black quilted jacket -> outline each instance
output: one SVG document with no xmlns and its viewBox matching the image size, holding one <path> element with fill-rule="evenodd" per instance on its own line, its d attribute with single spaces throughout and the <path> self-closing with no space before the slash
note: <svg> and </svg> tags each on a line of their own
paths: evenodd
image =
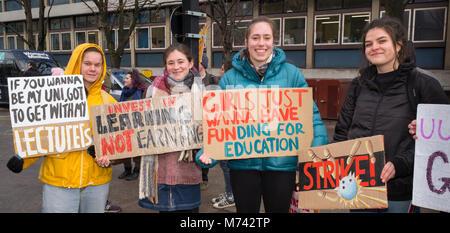
<svg viewBox="0 0 450 233">
<path fill-rule="evenodd" d="M 408 124 L 415 118 L 408 101 L 406 84 L 408 75 L 410 75 L 413 68 L 413 64 L 407 63 L 401 65 L 390 81 L 381 87 L 374 79 L 377 77 L 376 66 L 370 66 L 362 76 L 354 79 L 351 84 L 346 98 L 342 107 L 335 130 L 334 139 L 335 142 L 376 135 L 384 135 L 386 162 L 393 162 L 395 169 L 395 177 L 388 182 L 388 200 L 395 201 L 412 200 L 412 186 L 414 162 L 414 155 L 415 143 L 408 131 Z M 422 72 L 418 72 L 416 79 L 416 85 L 420 98 L 419 103 L 448 104 L 448 98 L 437 80 L 427 75 Z M 355 89 L 356 85 L 360 85 L 360 90 L 359 95 L 355 97 Z"/>
</svg>

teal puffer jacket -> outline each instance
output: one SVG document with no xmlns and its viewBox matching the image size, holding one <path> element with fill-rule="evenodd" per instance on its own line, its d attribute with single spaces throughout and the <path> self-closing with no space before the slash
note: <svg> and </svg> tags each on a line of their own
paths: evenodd
<svg viewBox="0 0 450 233">
<path fill-rule="evenodd" d="M 221 89 L 269 88 L 272 87 L 285 88 L 308 87 L 305 79 L 299 68 L 286 62 L 286 57 L 284 52 L 280 49 L 274 47 L 274 55 L 268 67 L 264 77 L 260 79 L 250 64 L 247 58 L 241 58 L 242 50 L 234 56 L 232 62 L 233 68 L 226 72 L 220 80 L 219 85 Z M 286 171 L 295 171 L 297 168 L 297 156 L 289 156 L 285 157 L 272 157 L 245 159 L 229 160 L 228 164 L 230 169 L 243 170 L 257 170 Z M 328 144 L 328 140 L 326 128 L 321 119 L 317 106 L 313 102 L 313 118 L 314 138 L 312 142 L 311 147 Z M 215 160 L 210 166 L 206 166 L 200 162 L 198 162 L 201 167 L 211 167 L 215 165 Z M 197 161 L 203 150 L 200 150 L 197 156 Z"/>
</svg>

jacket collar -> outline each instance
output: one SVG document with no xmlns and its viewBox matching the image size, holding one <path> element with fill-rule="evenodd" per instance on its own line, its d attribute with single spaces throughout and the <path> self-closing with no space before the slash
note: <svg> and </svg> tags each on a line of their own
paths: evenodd
<svg viewBox="0 0 450 233">
<path fill-rule="evenodd" d="M 378 86 L 375 81 L 376 76 L 377 74 L 377 70 L 375 65 L 369 65 L 371 66 L 367 67 L 361 76 L 360 80 L 362 86 L 365 86 L 370 89 L 379 90 Z M 407 79 L 407 78 L 411 72 L 415 67 L 415 63 L 410 61 L 411 60 L 406 60 L 404 63 L 400 64 L 397 70 L 397 75 L 395 79 L 394 83 L 406 83 Z"/>
</svg>

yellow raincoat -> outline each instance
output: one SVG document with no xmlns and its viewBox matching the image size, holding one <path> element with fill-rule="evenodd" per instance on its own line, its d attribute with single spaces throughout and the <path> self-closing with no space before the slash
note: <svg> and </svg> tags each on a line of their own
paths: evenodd
<svg viewBox="0 0 450 233">
<path fill-rule="evenodd" d="M 99 167 L 92 157 L 85 150 L 45 156 L 40 168 L 39 179 L 45 183 L 54 186 L 70 188 L 82 188 L 91 185 L 101 185 L 109 182 L 112 177 L 112 167 L 106 168 Z M 114 98 L 105 92 L 101 95 L 101 88 L 106 72 L 105 58 L 102 49 L 95 44 L 84 43 L 76 47 L 71 56 L 65 71 L 64 75 L 80 74 L 82 55 L 87 48 L 96 47 L 102 53 L 103 59 L 103 71 L 101 77 L 96 80 L 88 90 L 87 101 L 89 107 L 104 104 L 103 98 L 109 98 L 109 103 L 117 102 Z M 24 169 L 36 162 L 39 158 L 24 159 Z"/>
</svg>

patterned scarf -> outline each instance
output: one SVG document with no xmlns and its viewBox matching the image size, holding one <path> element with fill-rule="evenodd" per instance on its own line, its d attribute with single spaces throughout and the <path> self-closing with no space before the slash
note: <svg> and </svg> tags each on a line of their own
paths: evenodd
<svg viewBox="0 0 450 233">
<path fill-rule="evenodd" d="M 259 66 L 256 66 L 250 63 L 252 67 L 255 71 L 261 80 L 263 78 L 273 57 L 274 57 L 274 54 L 272 53 L 263 65 Z"/>
</svg>

